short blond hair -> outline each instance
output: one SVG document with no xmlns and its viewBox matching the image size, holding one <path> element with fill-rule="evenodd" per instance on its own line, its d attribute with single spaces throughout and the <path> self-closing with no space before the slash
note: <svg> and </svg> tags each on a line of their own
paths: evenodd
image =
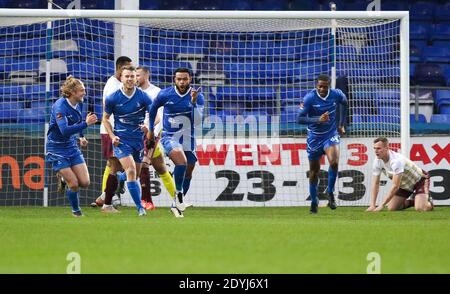
<svg viewBox="0 0 450 294">
<path fill-rule="evenodd" d="M 70 75 L 66 78 L 66 79 L 61 87 L 61 95 L 68 98 L 69 97 L 70 97 L 77 87 L 81 85 L 84 85 L 81 80 L 77 79 L 74 77 Z"/>
</svg>

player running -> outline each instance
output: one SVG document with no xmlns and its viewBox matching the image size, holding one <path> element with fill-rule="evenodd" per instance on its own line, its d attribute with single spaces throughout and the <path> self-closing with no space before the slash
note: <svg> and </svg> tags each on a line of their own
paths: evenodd
<svg viewBox="0 0 450 294">
<path fill-rule="evenodd" d="M 174 163 L 175 167 L 173 172 L 176 189 L 176 196 L 171 208 L 176 217 L 183 217 L 183 212 L 186 207 L 183 198 L 189 190 L 192 175 L 197 159 L 195 149 L 196 145 L 195 140 L 195 127 L 200 124 L 203 113 L 204 103 L 204 99 L 203 95 L 199 93 L 199 89 L 191 88 L 192 74 L 188 68 L 178 68 L 174 74 L 174 80 L 175 86 L 164 89 L 160 92 L 154 101 L 150 110 L 148 141 L 149 147 L 154 144 L 155 124 L 155 120 L 159 107 L 164 106 L 163 127 L 161 142 L 165 152 Z"/>
<path fill-rule="evenodd" d="M 318 213 L 318 204 L 319 202 L 317 194 L 318 180 L 318 175 L 320 168 L 320 159 L 323 154 L 326 155 L 329 163 L 328 176 L 328 185 L 327 189 L 328 197 L 328 206 L 333 210 L 337 208 L 334 196 L 334 188 L 338 172 L 340 135 L 344 134 L 345 130 L 344 126 L 346 121 L 347 105 L 347 99 L 344 93 L 338 89 L 330 89 L 330 78 L 326 75 L 322 74 L 318 76 L 315 89 L 306 94 L 303 100 L 298 117 L 298 123 L 303 124 L 307 124 L 307 150 L 310 169 L 309 172 L 309 189 L 311 200 L 311 205 L 310 212 L 314 214 Z"/>
</svg>

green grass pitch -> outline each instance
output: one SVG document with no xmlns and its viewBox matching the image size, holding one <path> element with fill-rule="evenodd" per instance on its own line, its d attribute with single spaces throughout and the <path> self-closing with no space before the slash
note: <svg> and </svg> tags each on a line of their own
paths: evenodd
<svg viewBox="0 0 450 294">
<path fill-rule="evenodd" d="M 69 263 L 66 259 L 69 252 L 79 252 L 81 260 L 81 273 L 289 273 L 365 273 L 369 262 L 366 258 L 369 252 L 379 252 L 381 264 L 381 273 L 450 273 L 450 207 L 437 207 L 432 213 L 418 213 L 411 209 L 400 212 L 365 213 L 363 207 L 340 207 L 334 211 L 320 207 L 318 215 L 310 215 L 307 207 L 267 208 L 188 208 L 183 219 L 176 219 L 169 212 L 168 208 L 158 208 L 144 217 L 138 217 L 133 208 L 122 208 L 122 213 L 117 215 L 104 215 L 98 209 L 84 208 L 85 218 L 73 218 L 68 207 L 45 208 L 33 207 L 1 207 L 0 212 L 0 273 L 65 273 Z"/>
</svg>

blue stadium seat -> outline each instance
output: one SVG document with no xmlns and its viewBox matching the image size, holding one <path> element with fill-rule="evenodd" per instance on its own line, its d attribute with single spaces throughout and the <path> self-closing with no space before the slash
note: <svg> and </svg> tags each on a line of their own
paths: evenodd
<svg viewBox="0 0 450 294">
<path fill-rule="evenodd" d="M 414 114 L 410 114 L 410 121 L 411 125 L 413 123 L 427 123 L 427 121 L 425 115 L 421 114 L 418 114 L 418 121 L 416 121 L 415 116 Z"/>
<path fill-rule="evenodd" d="M 383 1 L 381 4 L 381 10 L 387 10 L 400 11 L 404 11 L 409 10 L 409 2 L 407 1 Z M 366 3 L 369 1 L 362 1 Z"/>
<path fill-rule="evenodd" d="M 442 24 L 436 24 L 433 31 L 432 30 L 431 38 L 433 41 L 436 40 L 450 40 L 450 28 L 448 24 L 440 23 Z"/>
<path fill-rule="evenodd" d="M 114 9 L 114 1 L 104 0 L 85 0 L 81 1 L 81 9 Z"/>
<path fill-rule="evenodd" d="M 51 107 L 51 103 L 50 102 L 42 101 L 32 101 L 30 105 L 31 107 L 29 108 L 33 109 L 37 109 L 41 110 L 45 112 L 48 110 L 50 112 Z"/>
<path fill-rule="evenodd" d="M 422 49 L 418 46 L 414 45 L 416 44 L 411 43 L 410 48 L 410 62 L 421 62 L 422 60 Z"/>
<path fill-rule="evenodd" d="M 384 102 L 389 102 L 394 101 L 399 103 L 400 101 L 400 95 L 399 91 L 395 90 L 381 90 L 383 91 L 378 91 L 376 97 L 377 95 L 377 101 Z"/>
<path fill-rule="evenodd" d="M 440 114 L 450 114 L 450 90 L 438 90 L 436 91 L 435 104 L 436 108 Z"/>
<path fill-rule="evenodd" d="M 88 40 L 82 39 L 78 40 L 79 51 L 81 56 L 88 57 L 100 58 L 109 59 L 114 59 L 114 45 L 112 41 L 114 39 L 106 38 L 102 38 L 100 37 L 94 40 Z"/>
<path fill-rule="evenodd" d="M 378 113 L 381 115 L 386 116 L 391 116 L 400 117 L 400 108 L 394 107 L 381 107 L 378 109 Z"/>
<path fill-rule="evenodd" d="M 352 46 L 346 45 L 340 45 L 336 46 L 336 56 L 337 60 L 355 60 L 359 58 L 360 58 L 356 48 Z"/>
<path fill-rule="evenodd" d="M 16 101 L 12 102 L 5 102 L 0 99 L 0 122 L 5 123 L 13 123 L 17 122 L 17 117 L 19 106 L 20 103 Z"/>
<path fill-rule="evenodd" d="M 450 60 L 450 54 L 449 49 L 448 47 L 434 46 L 428 46 L 423 49 L 423 55 L 425 62 L 429 62 L 444 63 Z"/>
<path fill-rule="evenodd" d="M 413 80 L 412 77 L 413 77 L 415 72 L 415 68 L 416 64 L 414 63 L 410 63 L 410 76 L 411 80 Z M 413 84 L 413 81 L 410 82 Z"/>
<path fill-rule="evenodd" d="M 35 101 L 45 101 L 46 99 L 46 88 L 45 84 L 37 84 L 33 85 L 28 85 L 24 86 L 24 95 L 26 100 Z"/>
<path fill-rule="evenodd" d="M 281 103 L 282 105 L 286 104 L 297 104 L 297 108 L 303 100 L 303 97 L 311 90 L 309 89 L 297 87 L 281 87 L 280 90 L 280 97 Z"/>
<path fill-rule="evenodd" d="M 19 85 L 5 84 L 1 85 L 0 86 L 0 103 L 8 102 L 12 102 L 16 101 L 23 100 L 24 97 L 23 86 Z"/>
<path fill-rule="evenodd" d="M 439 106 L 439 114 L 450 114 L 450 100 L 445 100 L 447 101 L 443 101 Z"/>
<path fill-rule="evenodd" d="M 9 0 L 11 1 L 6 1 L 5 5 L 7 6 L 3 6 L 1 7 L 7 8 L 11 8 L 30 9 L 46 9 L 47 7 L 47 1 L 45 0 L 23 0 L 19 1 Z"/>
<path fill-rule="evenodd" d="M 171 60 L 175 59 L 178 52 L 176 52 L 176 48 L 173 46 L 149 42 L 140 42 L 140 52 L 141 56 L 139 57 L 150 59 L 171 59 Z"/>
<path fill-rule="evenodd" d="M 447 2 L 447 3 L 439 5 L 436 6 L 435 13 L 435 17 L 436 21 L 441 22 L 449 22 L 450 20 L 450 2 Z"/>
<path fill-rule="evenodd" d="M 204 0 L 193 0 L 191 6 L 188 8 L 195 10 L 218 10 L 222 9 L 223 5 L 223 1 L 221 0 L 214 1 Z"/>
<path fill-rule="evenodd" d="M 41 123 L 45 122 L 46 116 L 46 115 L 45 111 L 28 108 L 29 109 L 21 109 L 18 111 L 18 115 L 17 122 L 20 123 Z"/>
<path fill-rule="evenodd" d="M 57 20 L 52 22 L 52 38 L 55 39 L 78 39 L 76 38 L 83 39 L 90 38 L 97 36 L 94 32 L 96 28 L 92 26 L 88 26 L 88 24 L 92 23 L 92 19 L 65 19 L 63 20 Z M 44 32 L 46 31 L 44 28 Z"/>
<path fill-rule="evenodd" d="M 139 5 L 139 9 L 142 10 L 156 10 L 160 9 L 161 5 L 160 1 L 156 0 L 141 0 Z"/>
<path fill-rule="evenodd" d="M 436 91 L 435 100 L 438 105 L 440 101 L 449 100 L 450 100 L 450 90 L 438 90 Z"/>
<path fill-rule="evenodd" d="M 252 2 L 252 10 L 262 10 L 281 11 L 286 10 L 288 7 L 288 1 L 278 0 L 257 0 Z"/>
<path fill-rule="evenodd" d="M 356 114 L 352 115 L 351 120 L 354 123 L 371 123 L 392 124 L 399 124 L 400 122 L 400 117 L 387 116 L 383 116 L 372 114 L 360 115 L 362 114 Z"/>
<path fill-rule="evenodd" d="M 291 1 L 290 9 L 294 11 L 298 11 L 296 10 L 303 11 L 315 11 L 322 10 L 325 8 L 324 7 L 321 2 L 315 1 L 314 1 L 294 0 Z M 329 10 L 328 8 L 325 10 Z"/>
<path fill-rule="evenodd" d="M 217 93 L 215 97 L 218 101 L 245 101 L 245 88 L 239 87 L 226 86 L 222 86 L 217 88 Z"/>
<path fill-rule="evenodd" d="M 420 2 L 412 3 L 409 10 L 411 20 L 430 21 L 430 23 L 433 18 L 434 10 L 434 8 L 436 4 L 432 2 L 418 1 Z"/>
<path fill-rule="evenodd" d="M 0 56 L 15 56 L 18 54 L 20 47 L 18 47 L 18 43 L 21 42 L 17 39 L 11 38 L 3 38 L 5 39 L 0 39 Z"/>
<path fill-rule="evenodd" d="M 252 1 L 248 0 L 230 0 L 224 2 L 224 6 L 225 10 L 251 10 L 251 5 Z"/>
<path fill-rule="evenodd" d="M 416 83 L 421 85 L 436 86 L 446 86 L 446 80 L 443 72 L 441 67 L 437 64 L 432 64 L 422 63 L 416 65 L 414 79 Z"/>
<path fill-rule="evenodd" d="M 151 69 L 152 73 L 152 80 L 160 82 L 167 82 L 172 83 L 173 74 L 176 69 L 180 67 L 184 67 L 188 68 L 192 70 L 192 65 L 188 62 L 183 61 L 165 60 L 154 60 L 140 59 L 140 65 L 147 66 Z"/>
<path fill-rule="evenodd" d="M 66 58 L 68 72 L 78 78 L 94 81 L 102 81 L 108 78 L 114 73 L 114 61 L 105 59 L 93 58 L 88 58 L 84 60 L 81 60 L 77 58 Z"/>
<path fill-rule="evenodd" d="M 9 73 L 15 71 L 36 71 L 36 73 L 39 69 L 39 57 L 20 57 L 20 58 L 5 56 L 0 56 L 0 73 Z"/>
<path fill-rule="evenodd" d="M 429 38 L 429 34 L 432 30 L 431 29 L 431 24 L 425 24 L 415 23 L 411 23 L 410 26 L 410 39 L 413 40 L 426 40 Z"/>
<path fill-rule="evenodd" d="M 282 110 L 281 113 L 280 122 L 283 123 L 296 123 L 297 121 L 298 114 L 299 110 L 299 105 L 291 104 L 290 105 L 286 105 Z"/>
<path fill-rule="evenodd" d="M 450 124 L 450 114 L 433 114 L 431 117 L 431 118 L 430 122 L 433 123 L 446 124 Z"/>
</svg>

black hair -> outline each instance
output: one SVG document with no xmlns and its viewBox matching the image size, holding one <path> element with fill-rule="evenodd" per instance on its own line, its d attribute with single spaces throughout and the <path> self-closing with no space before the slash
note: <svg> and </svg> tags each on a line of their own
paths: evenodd
<svg viewBox="0 0 450 294">
<path fill-rule="evenodd" d="M 192 78 L 192 72 L 189 68 L 181 67 L 182 68 L 177 68 L 174 73 L 174 77 L 176 74 L 176 73 L 180 72 L 181 73 L 188 73 L 190 77 L 191 76 Z"/>
<path fill-rule="evenodd" d="M 316 82 L 321 81 L 325 81 L 329 83 L 331 82 L 331 81 L 330 77 L 326 74 L 320 74 L 317 78 Z"/>
<path fill-rule="evenodd" d="M 131 63 L 132 61 L 129 57 L 125 56 L 121 56 L 117 58 L 116 63 L 116 70 L 122 68 L 122 66 L 126 65 L 127 63 Z"/>
</svg>

